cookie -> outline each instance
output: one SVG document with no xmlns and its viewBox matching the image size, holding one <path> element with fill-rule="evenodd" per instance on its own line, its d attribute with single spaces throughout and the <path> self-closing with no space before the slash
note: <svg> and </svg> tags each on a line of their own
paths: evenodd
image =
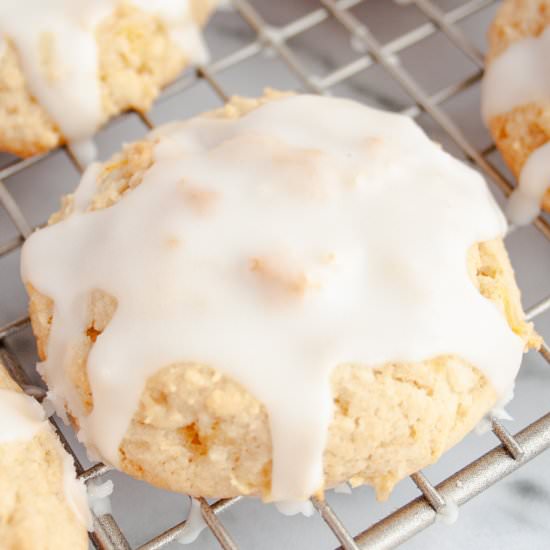
<svg viewBox="0 0 550 550">
<path fill-rule="evenodd" d="M 505 161 L 518 181 L 518 186 L 511 197 L 508 211 L 510 219 L 517 224 L 527 224 L 535 218 L 541 206 L 550 212 L 550 97 L 550 84 L 547 78 L 547 60 L 550 53 L 550 0 L 505 0 L 500 7 L 488 33 L 489 44 L 486 62 L 486 71 L 482 87 L 482 115 Z"/>
<path fill-rule="evenodd" d="M 87 528 L 91 521 L 86 500 L 86 490 L 83 482 L 77 481 L 72 458 L 65 451 L 50 425 L 44 418 L 43 410 L 32 397 L 25 395 L 9 375 L 5 368 L 0 364 L 0 545 L 3 550 L 84 550 L 88 548 Z"/>
<path fill-rule="evenodd" d="M 89 140 L 96 130 L 110 118 L 129 109 L 146 112 L 163 87 L 176 78 L 183 68 L 192 63 L 205 61 L 207 55 L 200 32 L 214 6 L 214 0 L 169 0 L 158 7 L 156 3 L 143 0 L 62 0 L 53 4 L 22 0 L 0 6 L 0 150 L 25 157 L 44 152 L 67 142 L 72 144 L 76 152 L 86 156 L 89 149 Z"/>
<path fill-rule="evenodd" d="M 407 117 L 378 111 L 344 99 L 270 92 L 260 99 L 235 98 L 218 111 L 160 128 L 143 140 L 129 145 L 109 162 L 90 166 L 75 194 L 67 197 L 49 225 L 28 238 L 22 253 L 22 275 L 30 296 L 30 313 L 44 375 L 60 411 L 67 410 L 85 443 L 105 460 L 129 474 L 163 488 L 206 497 L 257 495 L 268 501 L 297 502 L 344 481 L 374 486 L 380 498 L 385 498 L 398 480 L 434 461 L 461 438 L 511 389 L 525 348 L 540 345 L 539 337 L 524 319 L 514 275 L 502 240 L 507 224 L 479 174 L 442 151 Z"/>
</svg>

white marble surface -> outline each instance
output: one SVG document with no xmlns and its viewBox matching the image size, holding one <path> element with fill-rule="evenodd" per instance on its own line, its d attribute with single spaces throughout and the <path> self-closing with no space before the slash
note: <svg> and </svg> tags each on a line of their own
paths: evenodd
<svg viewBox="0 0 550 550">
<path fill-rule="evenodd" d="M 518 549 L 542 550 L 550 547 L 550 457 L 548 452 L 463 507 L 458 520 L 453 526 L 438 523 L 403 546 L 410 550 L 432 549 L 445 550 L 484 548 L 498 550 Z M 284 548 L 329 549 L 337 546 L 336 540 L 320 518 L 282 517 L 273 507 L 254 500 L 243 500 L 222 514 L 224 524 L 242 548 L 267 550 Z M 107 476 L 114 480 L 113 512 L 134 548 L 160 531 L 182 520 L 188 508 L 187 497 L 157 490 L 115 472 Z M 42 223 L 57 206 L 60 194 L 73 190 L 78 174 L 63 152 L 59 151 L 22 173 L 8 179 L 5 183 L 32 224 Z M 399 54 L 400 62 L 416 77 L 427 92 L 432 93 L 475 72 L 473 64 L 439 33 Z M 329 20 L 289 41 L 289 45 L 309 74 L 321 77 L 362 55 L 351 48 L 349 36 L 336 22 Z M 508 236 L 507 242 L 523 293 L 525 307 L 529 307 L 550 293 L 550 244 L 529 226 Z M 227 93 L 257 94 L 266 86 L 288 89 L 301 89 L 300 83 L 279 59 L 268 53 L 258 55 L 216 76 Z M 538 355 L 531 353 L 526 358 L 517 384 L 516 397 L 508 408 L 515 420 L 506 424 L 514 433 L 549 410 L 550 368 Z M 352 495 L 328 494 L 328 500 L 348 528 L 355 534 L 419 494 L 410 480 L 404 480 L 386 503 L 377 503 L 369 488 L 355 489 Z M 384 44 L 427 20 L 414 6 L 398 7 L 390 0 L 367 0 L 352 10 Z M 378 67 L 372 67 L 333 87 L 332 93 L 356 98 L 367 103 L 397 110 L 411 105 L 411 99 Z M 183 92 L 158 103 L 150 114 L 156 124 L 219 106 L 220 100 L 206 83 L 200 82 Z M 254 40 L 254 33 L 235 12 L 216 14 L 208 29 L 207 37 L 215 60 Z M 18 276 L 19 252 L 15 251 L 0 260 L 0 325 L 25 314 L 26 298 Z M 490 141 L 478 115 L 479 89 L 477 85 L 442 105 L 478 149 L 487 146 Z M 496 438 L 490 433 L 483 436 L 471 435 L 425 472 L 433 482 L 438 482 L 496 444 Z M 318 8 L 316 0 L 257 0 L 254 4 L 268 23 L 276 27 Z M 143 136 L 145 129 L 134 115 L 113 121 L 97 138 L 101 157 L 105 158 L 120 147 L 120 143 Z M 479 48 L 484 48 L 484 33 L 494 11 L 493 5 L 458 25 Z M 33 341 L 28 329 L 10 339 L 9 345 L 31 371 L 36 358 Z M 442 142 L 447 149 L 460 156 L 459 150 L 430 118 L 423 114 L 418 120 L 430 135 Z M 5 212 L 0 209 L 0 245 L 17 235 Z M 213 536 L 206 530 L 190 548 L 205 549 L 218 548 Z M 539 331 L 550 340 L 550 313 L 536 320 Z M 461 1 L 441 0 L 437 4 L 445 10 L 461 5 Z M 9 158 L 0 156 L 0 164 L 9 162 Z M 497 153 L 492 159 L 502 167 Z M 175 543 L 168 548 L 181 548 Z"/>
</svg>

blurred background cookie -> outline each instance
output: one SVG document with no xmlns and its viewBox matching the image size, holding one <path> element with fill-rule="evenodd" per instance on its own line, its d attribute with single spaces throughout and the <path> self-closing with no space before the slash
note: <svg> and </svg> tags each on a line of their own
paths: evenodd
<svg viewBox="0 0 550 550">
<path fill-rule="evenodd" d="M 486 61 L 487 65 L 482 90 L 482 111 L 484 119 L 505 161 L 518 180 L 518 188 L 512 195 L 508 209 L 509 216 L 514 223 L 523 224 L 530 222 L 538 213 L 541 206 L 550 212 L 550 97 L 550 79 L 548 75 L 548 60 L 550 56 L 550 0 L 505 0 L 500 7 L 488 33 L 489 45 Z"/>
<path fill-rule="evenodd" d="M 147 112 L 162 87 L 175 79 L 188 64 L 204 62 L 208 56 L 200 32 L 214 6 L 215 0 L 171 0 L 160 3 L 143 0 L 60 0 L 39 2 L 17 1 L 0 5 L 0 150 L 22 156 L 29 156 L 46 151 L 65 143 L 71 143 L 76 154 L 86 163 L 93 157 L 93 147 L 89 139 L 100 126 L 110 118 L 128 109 Z"/>
<path fill-rule="evenodd" d="M 83 482 L 77 480 L 72 458 L 64 449 L 47 420 L 41 407 L 35 399 L 24 394 L 19 387 L 11 378 L 4 366 L 0 363 L 0 549 L 5 550 L 84 550 L 88 548 L 87 527 L 91 528 L 91 518 L 87 505 L 86 489 Z"/>
</svg>

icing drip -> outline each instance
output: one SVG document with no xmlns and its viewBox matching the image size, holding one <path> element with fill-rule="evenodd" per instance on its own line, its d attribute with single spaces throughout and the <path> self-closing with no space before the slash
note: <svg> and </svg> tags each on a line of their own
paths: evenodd
<svg viewBox="0 0 550 550">
<path fill-rule="evenodd" d="M 286 516 L 292 516 L 300 514 L 306 517 L 312 517 L 315 511 L 313 504 L 310 500 L 300 501 L 291 500 L 289 501 L 280 501 L 275 503 L 277 510 L 282 514 Z"/>
<path fill-rule="evenodd" d="M 88 206 L 96 191 L 96 182 L 101 170 L 101 163 L 91 163 L 83 173 L 81 181 L 76 191 L 73 196 L 73 208 L 79 212 L 84 212 Z"/>
<path fill-rule="evenodd" d="M 493 303 L 481 296 L 469 278 L 465 260 L 472 244 L 504 235 L 506 223 L 480 175 L 442 151 L 407 117 L 377 111 L 348 100 L 299 95 L 271 102 L 236 120 L 201 117 L 160 129 L 153 136 L 155 161 L 139 185 L 108 209 L 84 212 L 82 197 L 90 197 L 90 173 L 76 194 L 78 206 L 68 219 L 32 234 L 22 253 L 22 277 L 55 303 L 47 359 L 40 369 L 50 386 L 79 420 L 81 438 L 112 464 L 118 464 L 118 448 L 137 406 L 148 377 L 164 366 L 183 362 L 210 365 L 242 384 L 267 407 L 273 444 L 272 501 L 304 500 L 322 487 L 323 451 L 332 414 L 330 374 L 338 364 L 381 365 L 390 361 L 417 361 L 454 353 L 482 369 L 501 395 L 512 386 L 524 347 Z M 100 289 L 117 299 L 117 311 L 90 351 L 87 369 L 94 400 L 94 410 L 87 416 L 62 367 L 71 361 L 71 348 L 86 331 L 88 298 L 93 289 Z M 500 342 L 498 347 L 486 346 L 487 341 Z"/>
<path fill-rule="evenodd" d="M 27 441 L 33 438 L 38 431 L 45 426 L 44 420 L 45 416 L 40 404 L 33 398 L 24 394 L 10 390 L 0 388 L 0 443 L 7 443 L 15 441 Z"/>
<path fill-rule="evenodd" d="M 76 141 L 70 143 L 70 149 L 72 153 L 78 164 L 82 167 L 86 167 L 92 163 L 96 159 L 97 155 L 97 147 L 95 143 L 92 138 Z"/>
<path fill-rule="evenodd" d="M 514 191 L 510 197 L 506 212 L 510 220 L 517 225 L 525 225 L 533 221 L 539 213 L 541 200 L 547 190 L 550 186 L 550 141 L 535 150 L 529 157 L 522 168 L 519 180 L 519 185 Z"/>
<path fill-rule="evenodd" d="M 112 14 L 121 0 L 17 0 L 0 2 L 0 37 L 9 37 L 16 47 L 28 87 L 32 94 L 50 115 L 68 141 L 74 144 L 75 154 L 87 164 L 93 151 L 87 139 L 96 132 L 103 119 L 98 71 L 98 52 L 94 33 L 97 26 L 104 18 Z M 191 16 L 189 0 L 134 0 L 130 2 L 145 11 L 159 16 L 167 26 L 175 43 L 180 46 L 192 62 L 203 62 L 208 58 L 198 27 Z"/>
<path fill-rule="evenodd" d="M 83 525 L 85 525 L 88 531 L 93 531 L 93 522 L 88 503 L 87 492 L 85 483 L 76 477 L 74 461 L 71 455 L 61 450 L 63 454 L 63 484 L 65 497 L 70 508 Z"/>
<path fill-rule="evenodd" d="M 490 63 L 486 70 L 482 84 L 482 116 L 487 126 L 493 117 L 507 113 L 519 106 L 550 99 L 550 74 L 547 67 L 550 50 L 550 28 L 537 37 L 528 37 L 511 44 L 506 50 Z M 517 225 L 525 225 L 531 222 L 539 213 L 542 199 L 546 190 L 550 185 L 550 147 L 546 144 L 534 151 L 523 167 L 519 179 L 518 189 L 512 194 L 507 212 L 512 222 Z"/>
<path fill-rule="evenodd" d="M 503 420 L 513 420 L 512 416 L 507 411 L 505 407 L 513 398 L 513 388 L 506 394 L 502 395 L 494 406 L 480 421 L 475 428 L 475 432 L 479 435 L 482 435 L 488 432 L 492 429 L 492 419 Z"/>
<path fill-rule="evenodd" d="M 190 498 L 190 505 L 185 525 L 182 531 L 176 540 L 179 543 L 183 545 L 193 543 L 207 526 L 202 514 L 200 502 L 194 498 Z"/>
</svg>

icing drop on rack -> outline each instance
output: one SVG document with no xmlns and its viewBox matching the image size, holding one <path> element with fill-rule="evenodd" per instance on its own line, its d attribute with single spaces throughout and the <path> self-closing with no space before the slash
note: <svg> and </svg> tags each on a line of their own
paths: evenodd
<svg viewBox="0 0 550 550">
<path fill-rule="evenodd" d="M 332 414 L 330 374 L 340 364 L 376 366 L 392 361 L 418 361 L 454 353 L 482 369 L 500 394 L 511 388 L 521 359 L 523 343 L 511 330 L 497 307 L 478 292 L 467 273 L 466 258 L 472 244 L 503 236 L 506 223 L 480 175 L 441 150 L 409 118 L 368 108 L 348 100 L 299 95 L 271 102 L 238 119 L 196 118 L 159 129 L 148 138 L 155 142 L 155 160 L 140 184 L 108 209 L 83 212 L 82 204 L 65 220 L 32 234 L 22 252 L 22 278 L 55 302 L 47 360 L 40 366 L 45 379 L 80 422 L 80 437 L 113 465 L 119 462 L 118 450 L 149 376 L 164 366 L 180 362 L 210 365 L 243 385 L 267 407 L 273 444 L 272 501 L 304 500 L 322 487 L 323 455 Z M 117 299 L 116 313 L 89 353 L 87 370 L 95 404 L 88 417 L 62 368 L 71 358 L 71 347 L 86 331 L 88 296 L 99 288 Z M 76 197 L 89 196 L 89 175 L 84 178 L 85 191 L 77 190 Z M 499 347 L 487 347 L 486 341 L 499 341 Z"/>
<path fill-rule="evenodd" d="M 184 528 L 176 540 L 180 544 L 184 545 L 193 543 L 207 526 L 202 514 L 200 502 L 197 499 L 190 497 L 190 504 Z"/>
<path fill-rule="evenodd" d="M 312 517 L 315 511 L 313 504 L 310 500 L 299 501 L 293 500 L 288 501 L 281 501 L 275 502 L 276 509 L 282 514 L 286 516 L 294 516 L 300 514 L 306 517 Z"/>
</svg>

